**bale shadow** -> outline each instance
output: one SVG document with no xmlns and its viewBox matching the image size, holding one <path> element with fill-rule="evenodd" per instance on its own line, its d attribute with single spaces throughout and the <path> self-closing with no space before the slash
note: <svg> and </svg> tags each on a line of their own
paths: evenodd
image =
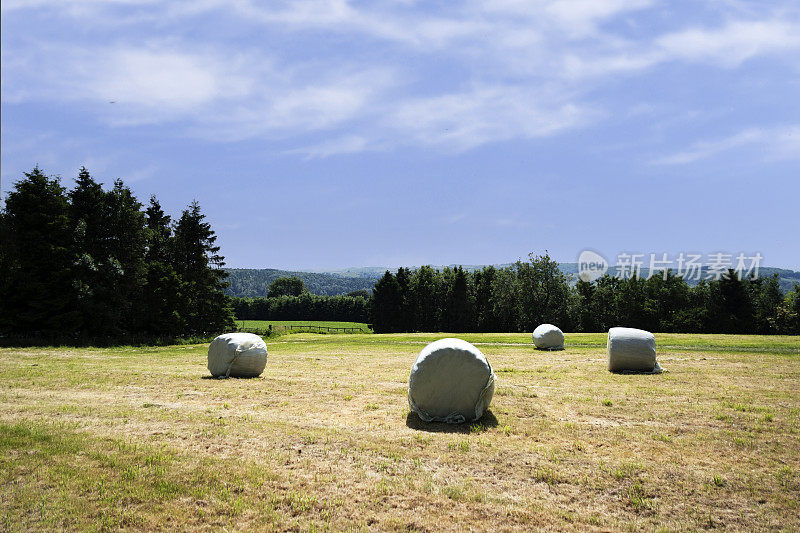
<svg viewBox="0 0 800 533">
<path fill-rule="evenodd" d="M 406 426 L 414 430 L 437 433 L 454 433 L 465 434 L 478 433 L 488 428 L 493 428 L 498 426 L 498 420 L 491 410 L 487 410 L 479 420 L 472 422 L 467 422 L 459 424 L 449 424 L 442 422 L 424 422 L 415 412 L 409 412 L 406 421 Z"/>
<path fill-rule="evenodd" d="M 240 379 L 247 380 L 264 379 L 263 376 L 240 376 L 242 377 L 235 376 L 223 377 L 225 376 L 216 377 L 209 375 L 203 375 L 200 379 L 207 380 L 229 380 L 234 379 L 232 380 Z"/>
</svg>

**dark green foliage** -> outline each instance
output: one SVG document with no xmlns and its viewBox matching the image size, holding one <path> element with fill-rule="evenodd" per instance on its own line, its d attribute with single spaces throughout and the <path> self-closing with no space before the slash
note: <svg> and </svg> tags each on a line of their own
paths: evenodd
<svg viewBox="0 0 800 533">
<path fill-rule="evenodd" d="M 193 200 L 188 209 L 184 210 L 174 229 L 175 257 L 180 259 L 176 263 L 176 270 L 183 283 L 183 295 L 179 312 L 185 321 L 188 332 L 192 334 L 205 334 L 221 331 L 234 326 L 230 301 L 223 291 L 227 285 L 225 281 L 227 273 L 220 267 L 224 266 L 224 258 L 218 254 L 220 248 L 215 246 L 216 236 L 201 211 L 198 203 Z"/>
<path fill-rule="evenodd" d="M 373 329 L 375 333 L 387 333 L 401 331 L 401 326 L 407 319 L 401 315 L 402 297 L 400 291 L 400 287 L 395 277 L 391 272 L 387 270 L 383 277 L 375 284 L 371 305 L 371 320 L 373 324 Z"/>
<path fill-rule="evenodd" d="M 298 277 L 294 276 L 292 277 L 281 277 L 272 282 L 269 288 L 267 296 L 272 298 L 282 296 L 299 296 L 308 291 L 302 279 Z"/>
<path fill-rule="evenodd" d="M 2 306 L 0 325 L 3 331 L 27 335 L 35 335 L 44 332 L 57 331 L 71 334 L 78 331 L 81 325 L 81 318 L 76 308 L 80 288 L 75 286 L 74 279 L 76 257 L 71 248 L 73 230 L 70 222 L 69 203 L 59 179 L 46 176 L 36 167 L 8 193 L 3 218 L 3 275 L 6 279 L 0 299 Z"/>
<path fill-rule="evenodd" d="M 253 298 L 233 298 L 232 302 L 234 311 L 237 319 L 246 320 L 318 320 L 352 322 L 367 322 L 369 315 L 369 300 L 360 296 L 324 296 L 314 295 L 306 292 L 299 296 L 288 296 Z"/>
<path fill-rule="evenodd" d="M 174 228 L 154 197 L 145 211 L 128 187 L 118 180 L 107 193 L 85 168 L 81 168 L 74 187 L 68 194 L 56 178 L 47 177 L 37 167 L 14 185 L 0 216 L 0 266 L 4 274 L 0 283 L 0 335 L 8 340 L 16 338 L 27 342 L 46 341 L 107 343 L 117 339 L 142 338 L 146 336 L 172 337 L 220 332 L 233 324 L 229 300 L 225 294 L 223 260 L 214 244 L 215 236 L 196 202 L 190 205 Z"/>
<path fill-rule="evenodd" d="M 360 290 L 351 291 L 346 294 L 347 296 L 354 297 L 360 297 L 366 300 L 370 299 L 372 294 L 371 290 L 362 289 L 358 289 Z"/>
<path fill-rule="evenodd" d="M 165 214 L 156 198 L 152 195 L 149 206 L 145 209 L 148 243 L 145 259 L 147 265 L 142 300 L 142 308 L 145 312 L 140 318 L 140 327 L 149 334 L 164 336 L 173 336 L 185 330 L 186 323 L 180 312 L 184 283 L 172 264 L 176 261 L 172 236 L 171 217 Z"/>
<path fill-rule="evenodd" d="M 567 331 L 599 332 L 617 326 L 635 327 L 658 332 L 763 333 L 800 333 L 800 283 L 784 297 L 781 293 L 778 276 L 740 280 L 730 273 L 719 280 L 702 280 L 694 288 L 671 272 L 655 272 L 651 278 L 632 277 L 623 279 L 606 275 L 591 283 L 579 281 L 573 286 L 570 279 L 546 253 L 502 268 L 486 267 L 471 272 L 461 267 L 438 270 L 426 265 L 414 271 L 401 268 L 395 276 L 388 271 L 376 284 L 370 309 L 376 332 L 418 331 L 423 332 L 530 331 L 541 323 L 553 323 Z"/>
</svg>

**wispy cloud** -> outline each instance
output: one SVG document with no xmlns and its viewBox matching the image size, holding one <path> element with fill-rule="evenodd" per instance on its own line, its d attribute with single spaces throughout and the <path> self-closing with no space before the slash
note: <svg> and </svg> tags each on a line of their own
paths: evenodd
<svg viewBox="0 0 800 533">
<path fill-rule="evenodd" d="M 800 124 L 773 128 L 750 128 L 720 139 L 698 141 L 687 149 L 670 155 L 655 158 L 652 163 L 658 165 L 685 165 L 739 148 L 756 145 L 762 147 L 764 156 L 771 159 L 800 159 Z"/>
<path fill-rule="evenodd" d="M 691 28 L 659 37 L 656 41 L 656 45 L 663 53 L 665 59 L 699 61 L 704 61 L 727 67 L 737 66 L 744 61 L 759 55 L 785 52 L 800 49 L 800 23 L 774 19 L 749 21 L 733 21 L 719 28 Z"/>
<path fill-rule="evenodd" d="M 334 155 L 358 153 L 370 148 L 367 138 L 356 135 L 348 135 L 342 137 L 331 139 L 317 144 L 302 148 L 287 151 L 287 153 L 296 153 L 305 155 L 306 159 L 323 158 L 329 157 Z"/>
<path fill-rule="evenodd" d="M 580 126 L 591 120 L 596 113 L 592 110 L 571 102 L 567 97 L 510 87 L 478 87 L 472 91 L 411 100 L 402 103 L 391 120 L 393 127 L 406 132 L 418 142 L 438 145 L 459 151 L 469 149 L 488 142 L 520 138 L 532 138 L 552 135 L 566 129 Z"/>
<path fill-rule="evenodd" d="M 644 35 L 627 29 L 635 16 L 661 21 L 661 5 L 653 0 L 472 0 L 444 7 L 414 2 L 365 4 L 342 0 L 300 0 L 262 3 L 249 0 L 217 0 L 158 2 L 151 0 L 12 0 L 3 3 L 4 19 L 33 17 L 37 13 L 67 17 L 96 33 L 95 41 L 69 35 L 28 37 L 18 35 L 4 41 L 2 90 L 4 102 L 82 101 L 104 122 L 119 127 L 174 123 L 177 134 L 231 142 L 254 138 L 292 140 L 301 148 L 287 151 L 310 157 L 324 157 L 389 146 L 423 145 L 462 152 L 487 143 L 548 137 L 594 124 L 611 114 L 592 93 L 620 76 L 635 77 L 667 63 L 703 63 L 722 68 L 736 68 L 748 60 L 800 50 L 800 14 L 774 8 L 732 11 L 735 16 L 681 26 L 653 25 L 660 29 Z M 726 150 L 711 143 L 674 155 L 675 161 L 701 159 L 705 151 Z M 309 132 L 328 131 L 324 142 L 304 148 Z M 210 40 L 200 43 L 192 32 L 196 24 L 205 28 Z M 115 32 L 121 20 L 142 32 Z M 754 142 L 744 138 L 726 139 L 729 144 Z"/>
</svg>

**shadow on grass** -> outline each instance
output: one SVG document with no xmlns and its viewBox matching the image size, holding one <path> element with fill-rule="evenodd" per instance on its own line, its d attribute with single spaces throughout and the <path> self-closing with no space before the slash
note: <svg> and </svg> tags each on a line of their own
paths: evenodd
<svg viewBox="0 0 800 533">
<path fill-rule="evenodd" d="M 424 422 L 415 412 L 409 412 L 406 421 L 406 425 L 411 429 L 422 431 L 438 433 L 457 433 L 464 434 L 479 433 L 489 428 L 493 428 L 498 426 L 498 420 L 491 410 L 487 410 L 481 418 L 474 422 L 467 422 L 460 424 L 449 424 L 441 422 Z"/>
<path fill-rule="evenodd" d="M 263 379 L 263 376 L 232 376 L 226 377 L 224 376 L 216 377 L 209 375 L 205 375 L 200 378 L 204 380 L 222 380 L 237 379 L 252 380 L 259 379 Z"/>
</svg>

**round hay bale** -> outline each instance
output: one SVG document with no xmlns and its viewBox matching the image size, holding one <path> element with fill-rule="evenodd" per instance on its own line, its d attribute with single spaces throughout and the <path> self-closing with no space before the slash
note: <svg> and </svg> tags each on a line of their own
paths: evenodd
<svg viewBox="0 0 800 533">
<path fill-rule="evenodd" d="M 658 373 L 663 371 L 656 359 L 655 337 L 652 333 L 637 328 L 614 327 L 609 330 L 607 346 L 608 354 L 608 369 L 612 372 L 648 373 Z"/>
<path fill-rule="evenodd" d="M 408 397 L 409 406 L 423 421 L 430 422 L 434 421 L 454 424 L 478 420 L 489 406 L 495 389 L 495 376 L 491 366 L 485 356 L 473 345 L 463 340 L 454 338 L 444 338 L 428 344 L 418 355 L 410 373 Z"/>
<path fill-rule="evenodd" d="M 267 357 L 267 347 L 262 338 L 252 333 L 229 333 L 218 336 L 211 342 L 208 352 L 208 368 L 213 377 L 257 377 L 262 373 L 266 365 Z"/>
<path fill-rule="evenodd" d="M 550 324 L 541 324 L 533 331 L 532 336 L 533 342 L 537 349 L 546 350 L 564 350 L 564 334 L 557 326 Z"/>
</svg>

